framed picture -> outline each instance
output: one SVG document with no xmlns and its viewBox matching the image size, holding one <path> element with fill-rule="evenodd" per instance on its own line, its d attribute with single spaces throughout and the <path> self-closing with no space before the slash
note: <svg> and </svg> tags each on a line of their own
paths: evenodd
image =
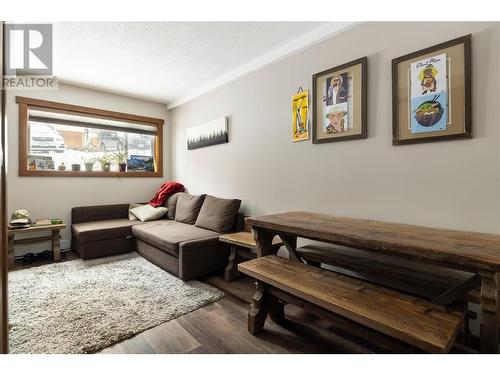
<svg viewBox="0 0 500 375">
<path fill-rule="evenodd" d="M 210 121 L 187 129 L 187 146 L 188 150 L 192 150 L 224 143 L 228 143 L 228 126 L 227 117 L 223 117 Z"/>
<path fill-rule="evenodd" d="M 367 56 L 313 75 L 313 143 L 322 143 L 367 138 Z"/>
<path fill-rule="evenodd" d="M 471 35 L 462 37 L 403 56 L 392 60 L 392 67 L 393 145 L 410 144 L 472 137 L 471 110 Z"/>
<path fill-rule="evenodd" d="M 309 91 L 300 91 L 292 97 L 292 138 L 294 142 L 302 141 L 304 140 L 309 140 L 308 121 L 309 95 Z"/>
</svg>

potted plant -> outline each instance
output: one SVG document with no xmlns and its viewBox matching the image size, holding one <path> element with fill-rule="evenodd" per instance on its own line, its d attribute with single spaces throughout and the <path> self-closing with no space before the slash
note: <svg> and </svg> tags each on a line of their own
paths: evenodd
<svg viewBox="0 0 500 375">
<path fill-rule="evenodd" d="M 101 166 L 101 170 L 105 172 L 109 172 L 112 161 L 112 156 L 108 154 L 104 154 L 99 158 L 99 162 Z"/>
<path fill-rule="evenodd" d="M 85 169 L 85 171 L 89 172 L 93 171 L 94 165 L 95 161 L 96 163 L 96 158 L 87 156 L 83 158 Z"/>
<path fill-rule="evenodd" d="M 121 172 L 125 172 L 126 171 L 127 163 L 127 152 L 123 151 L 115 154 L 115 159 L 119 167 L 119 171 Z"/>
</svg>

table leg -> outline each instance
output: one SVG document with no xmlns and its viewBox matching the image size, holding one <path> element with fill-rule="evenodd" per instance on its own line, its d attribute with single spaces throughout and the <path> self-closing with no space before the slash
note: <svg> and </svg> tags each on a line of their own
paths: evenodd
<svg viewBox="0 0 500 375">
<path fill-rule="evenodd" d="M 229 282 L 232 281 L 237 278 L 238 274 L 238 272 L 237 267 L 239 258 L 238 253 L 238 248 L 235 246 L 231 246 L 231 251 L 230 255 L 228 259 L 228 264 L 226 268 L 225 269 L 225 281 Z"/>
<path fill-rule="evenodd" d="M 297 262 L 301 262 L 301 260 L 300 256 L 296 253 L 297 243 L 297 237 L 292 235 L 280 235 L 280 237 L 282 241 L 287 249 L 289 253 L 289 259 L 294 261 Z"/>
<path fill-rule="evenodd" d="M 269 312 L 269 303 L 265 285 L 260 282 L 256 282 L 256 291 L 253 297 L 253 299 L 248 316 L 248 331 L 253 335 L 255 335 L 262 331 L 265 321 Z"/>
<path fill-rule="evenodd" d="M 482 283 L 481 286 L 481 307 L 482 313 L 480 329 L 480 353 L 497 353 L 498 347 L 498 336 L 500 316 L 500 302 L 499 281 L 498 274 L 487 271 L 481 271 L 480 274 Z"/>
<path fill-rule="evenodd" d="M 261 257 L 275 253 L 274 252 L 272 244 L 273 237 L 274 239 L 275 234 L 264 229 L 257 228 L 253 227 L 254 237 L 256 243 L 257 251 L 257 257 Z"/>
<path fill-rule="evenodd" d="M 57 262 L 58 261 L 60 261 L 60 230 L 58 229 L 53 229 L 52 232 L 52 244 L 53 260 Z"/>
<path fill-rule="evenodd" d="M 7 260 L 8 269 L 13 269 L 15 264 L 14 255 L 14 235 L 12 234 L 8 236 L 8 262 Z"/>
</svg>

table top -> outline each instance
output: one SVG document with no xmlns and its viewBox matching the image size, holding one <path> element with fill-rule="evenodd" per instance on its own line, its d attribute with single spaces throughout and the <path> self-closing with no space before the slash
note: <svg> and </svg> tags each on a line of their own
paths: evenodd
<svg viewBox="0 0 500 375">
<path fill-rule="evenodd" d="M 404 224 L 362 219 L 342 217 L 316 213 L 302 212 L 289 212 L 278 214 L 246 218 L 247 223 L 253 227 L 315 240 L 369 250 L 408 258 L 475 272 L 482 270 L 500 272 L 500 235 L 484 233 L 435 228 Z"/>
<path fill-rule="evenodd" d="M 45 230 L 63 229 L 67 226 L 64 224 L 50 224 L 48 225 L 43 225 L 33 226 L 25 228 L 13 228 L 9 227 L 8 230 L 8 234 L 14 233 L 29 232 L 33 232 Z"/>
<path fill-rule="evenodd" d="M 256 243 L 254 239 L 254 234 L 251 232 L 237 232 L 235 233 L 229 233 L 219 236 L 220 241 L 243 247 L 252 249 L 256 249 Z M 273 246 L 282 246 L 283 244 L 279 237 L 275 237 L 272 242 Z"/>
</svg>

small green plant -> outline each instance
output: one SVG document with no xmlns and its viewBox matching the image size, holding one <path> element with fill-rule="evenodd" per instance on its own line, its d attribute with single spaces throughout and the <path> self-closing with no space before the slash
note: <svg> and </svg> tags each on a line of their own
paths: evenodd
<svg viewBox="0 0 500 375">
<path fill-rule="evenodd" d="M 101 169 L 104 171 L 108 171 L 110 170 L 110 166 L 114 159 L 114 156 L 108 153 L 104 153 L 101 157 L 98 158 L 98 160 L 101 166 Z"/>
<path fill-rule="evenodd" d="M 127 162 L 127 152 L 123 151 L 122 152 L 118 152 L 114 154 L 114 160 L 115 160 L 117 164 L 126 164 Z"/>
</svg>

